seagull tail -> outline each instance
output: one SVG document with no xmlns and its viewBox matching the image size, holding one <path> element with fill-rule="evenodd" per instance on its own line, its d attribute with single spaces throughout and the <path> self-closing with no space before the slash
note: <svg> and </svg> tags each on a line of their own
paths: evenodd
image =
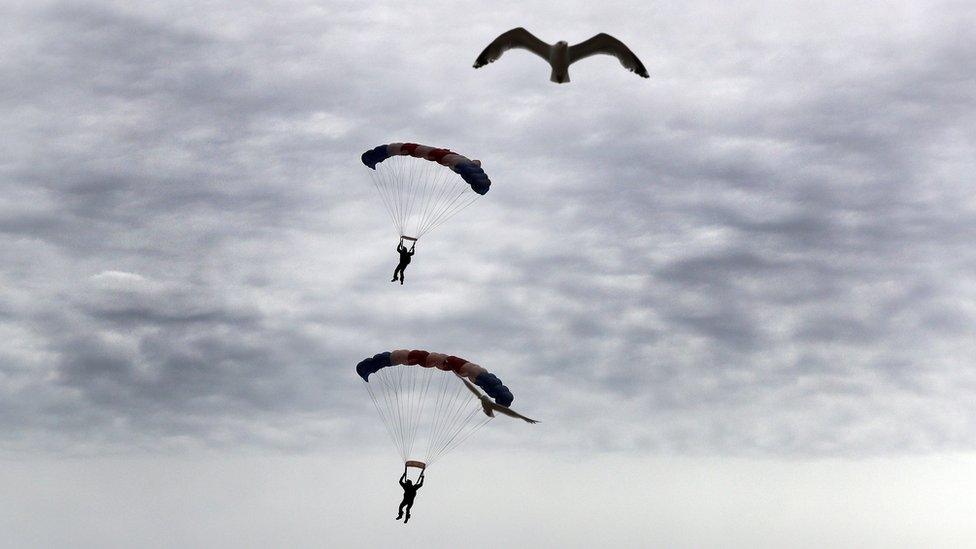
<svg viewBox="0 0 976 549">
<path fill-rule="evenodd" d="M 569 77 L 568 72 L 560 74 L 555 71 L 551 71 L 550 81 L 556 83 L 567 83 L 571 81 Z"/>
</svg>

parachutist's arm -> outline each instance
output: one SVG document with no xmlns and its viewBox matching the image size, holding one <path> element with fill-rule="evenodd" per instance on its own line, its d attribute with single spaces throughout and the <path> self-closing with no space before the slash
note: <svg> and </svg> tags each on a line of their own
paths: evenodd
<svg viewBox="0 0 976 549">
<path fill-rule="evenodd" d="M 405 466 L 404 472 L 400 479 L 399 478 L 399 483 L 402 487 L 403 486 L 405 485 L 405 481 L 407 474 L 407 467 Z"/>
</svg>

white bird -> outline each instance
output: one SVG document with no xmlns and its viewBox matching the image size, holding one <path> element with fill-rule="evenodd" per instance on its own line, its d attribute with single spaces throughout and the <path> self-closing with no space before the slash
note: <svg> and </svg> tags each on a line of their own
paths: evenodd
<svg viewBox="0 0 976 549">
<path fill-rule="evenodd" d="M 538 423 L 538 421 L 526 417 L 509 408 L 496 403 L 487 396 L 483 394 L 465 379 L 459 376 L 460 379 L 477 398 L 479 398 L 485 414 L 490 417 L 494 417 L 493 411 L 497 411 L 505 415 L 521 419 L 532 424 Z"/>
<path fill-rule="evenodd" d="M 598 54 L 606 54 L 615 56 L 625 68 L 645 78 L 650 78 L 647 70 L 634 53 L 619 40 L 605 33 L 600 33 L 581 43 L 571 46 L 566 41 L 560 41 L 552 45 L 544 42 L 523 28 L 519 27 L 503 33 L 490 43 L 478 57 L 473 66 L 477 69 L 500 58 L 505 51 L 517 48 L 526 49 L 548 61 L 552 68 L 550 80 L 557 83 L 565 83 L 570 81 L 568 73 L 569 65 L 581 59 Z"/>
</svg>

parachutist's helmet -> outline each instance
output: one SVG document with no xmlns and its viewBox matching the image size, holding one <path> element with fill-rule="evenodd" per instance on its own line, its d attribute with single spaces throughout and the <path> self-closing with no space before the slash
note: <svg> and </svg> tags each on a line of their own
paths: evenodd
<svg viewBox="0 0 976 549">
<path fill-rule="evenodd" d="M 412 481 L 410 479 L 406 479 L 405 484 L 410 485 L 412 485 Z"/>
</svg>

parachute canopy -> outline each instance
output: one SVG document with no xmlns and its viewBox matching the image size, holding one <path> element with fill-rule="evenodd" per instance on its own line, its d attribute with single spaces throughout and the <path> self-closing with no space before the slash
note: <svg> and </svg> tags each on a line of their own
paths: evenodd
<svg viewBox="0 0 976 549">
<path fill-rule="evenodd" d="M 499 404 L 508 407 L 514 401 L 514 396 L 498 377 L 478 365 L 459 357 L 419 350 L 398 350 L 377 354 L 360 362 L 355 370 L 368 383 L 370 374 L 374 373 L 383 368 L 395 365 L 417 365 L 427 368 L 435 368 L 445 371 L 453 371 L 458 375 L 469 379 Z"/>
<path fill-rule="evenodd" d="M 487 193 L 491 184 L 479 161 L 470 159 L 450 150 L 411 143 L 393 143 L 378 146 L 363 153 L 360 160 L 368 167 L 375 186 L 400 235 L 416 240 L 474 202 L 479 197 Z"/>
<path fill-rule="evenodd" d="M 381 418 L 405 463 L 419 461 L 427 466 L 456 447 L 493 418 L 485 415 L 481 402 L 463 382 L 461 378 L 469 379 L 500 405 L 509 406 L 515 398 L 498 377 L 476 364 L 459 357 L 420 350 L 395 350 L 380 353 L 361 361 L 356 368 Z"/>
</svg>

